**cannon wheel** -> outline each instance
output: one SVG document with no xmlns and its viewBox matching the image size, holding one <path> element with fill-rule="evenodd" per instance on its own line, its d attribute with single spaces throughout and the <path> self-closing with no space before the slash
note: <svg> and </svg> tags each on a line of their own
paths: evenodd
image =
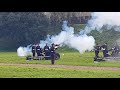
<svg viewBox="0 0 120 90">
<path fill-rule="evenodd" d="M 26 59 L 27 60 L 31 60 L 32 59 L 31 56 L 27 56 Z"/>
<path fill-rule="evenodd" d="M 60 58 L 60 54 L 58 53 L 56 53 L 55 58 L 55 60 L 59 60 Z"/>
</svg>

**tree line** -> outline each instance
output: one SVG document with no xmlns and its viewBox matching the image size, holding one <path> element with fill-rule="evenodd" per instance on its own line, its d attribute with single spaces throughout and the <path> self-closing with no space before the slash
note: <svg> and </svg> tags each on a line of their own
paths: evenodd
<svg viewBox="0 0 120 90">
<path fill-rule="evenodd" d="M 89 18 L 90 20 L 90 16 L 88 15 L 83 15 L 83 13 L 79 12 L 0 12 L 0 50 L 15 50 L 20 46 L 24 46 L 37 42 L 39 42 L 39 40 L 44 40 L 46 38 L 47 34 L 49 34 L 51 35 L 59 33 L 61 30 L 62 21 L 67 19 L 70 24 L 78 24 L 82 23 L 82 24 L 86 23 Z"/>
</svg>

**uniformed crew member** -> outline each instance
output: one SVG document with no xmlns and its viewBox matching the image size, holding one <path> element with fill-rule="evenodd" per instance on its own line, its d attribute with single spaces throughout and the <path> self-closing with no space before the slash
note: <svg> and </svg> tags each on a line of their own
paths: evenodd
<svg viewBox="0 0 120 90">
<path fill-rule="evenodd" d="M 112 51 L 111 56 L 115 57 L 115 48 L 116 47 L 112 48 Z"/>
<path fill-rule="evenodd" d="M 107 43 L 105 43 L 102 47 L 103 51 L 103 55 L 104 57 L 108 57 L 108 52 Z"/>
<path fill-rule="evenodd" d="M 42 56 L 42 50 L 39 45 L 40 44 L 37 44 L 36 49 L 37 56 Z"/>
<path fill-rule="evenodd" d="M 45 56 L 49 56 L 50 54 L 49 49 L 49 47 L 46 42 L 46 46 L 44 48 Z M 50 58 L 46 57 L 44 58 L 47 60 Z"/>
<path fill-rule="evenodd" d="M 53 43 L 50 49 L 51 60 L 51 64 L 54 64 L 55 58 L 55 52 L 56 54 L 55 50 L 54 43 Z"/>
<path fill-rule="evenodd" d="M 115 56 L 118 56 L 119 52 L 119 46 L 117 44 L 115 47 Z"/>
<path fill-rule="evenodd" d="M 99 53 L 100 47 L 98 44 L 96 44 L 95 49 L 95 57 L 99 58 L 97 57 L 99 57 Z"/>
<path fill-rule="evenodd" d="M 36 49 L 35 43 L 33 46 L 32 44 L 32 49 L 33 57 L 35 57 Z"/>
</svg>

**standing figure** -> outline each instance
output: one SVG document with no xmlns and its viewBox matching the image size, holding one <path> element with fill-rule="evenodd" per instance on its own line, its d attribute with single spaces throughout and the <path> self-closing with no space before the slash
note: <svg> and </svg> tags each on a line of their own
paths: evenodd
<svg viewBox="0 0 120 90">
<path fill-rule="evenodd" d="M 36 52 L 38 57 L 41 56 L 42 56 L 42 50 L 39 45 L 38 43 L 36 47 Z"/>
<path fill-rule="evenodd" d="M 119 54 L 119 46 L 117 44 L 115 47 L 115 56 L 118 56 Z"/>
<path fill-rule="evenodd" d="M 36 49 L 35 43 L 33 46 L 32 44 L 32 48 L 33 58 L 35 57 Z"/>
<path fill-rule="evenodd" d="M 56 54 L 55 50 L 54 43 L 53 43 L 50 49 L 51 62 L 51 64 L 54 64 L 55 58 L 55 52 Z"/>
<path fill-rule="evenodd" d="M 107 43 L 104 43 L 106 44 L 102 45 L 103 55 L 104 57 L 108 57 L 108 52 Z"/>
<path fill-rule="evenodd" d="M 112 51 L 111 56 L 114 57 L 115 57 L 115 47 L 111 49 Z"/>
<path fill-rule="evenodd" d="M 95 57 L 98 58 L 99 57 L 99 53 L 100 47 L 98 44 L 96 44 L 95 49 Z"/>
<path fill-rule="evenodd" d="M 46 42 L 46 46 L 44 48 L 45 56 L 50 56 L 49 47 Z M 47 60 L 50 58 L 46 57 L 44 58 Z"/>
</svg>

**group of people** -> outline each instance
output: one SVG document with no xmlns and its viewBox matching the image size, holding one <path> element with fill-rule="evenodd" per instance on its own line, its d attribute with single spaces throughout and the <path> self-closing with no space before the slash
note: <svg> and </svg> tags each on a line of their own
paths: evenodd
<svg viewBox="0 0 120 90">
<path fill-rule="evenodd" d="M 103 53 L 103 57 L 114 56 L 112 57 L 118 56 L 118 55 L 120 51 L 120 50 L 119 46 L 115 46 L 115 47 L 109 50 L 108 49 L 107 43 L 105 43 L 105 44 L 101 46 L 97 44 L 96 43 L 95 50 L 95 57 L 99 57 L 99 52 L 101 49 Z M 112 51 L 111 55 L 108 54 L 108 51 Z"/>
<path fill-rule="evenodd" d="M 48 58 L 47 56 L 50 56 L 51 60 L 51 64 L 54 64 L 55 56 L 55 49 L 56 51 L 55 47 L 54 42 L 50 48 L 47 44 L 47 42 L 43 49 L 41 48 L 39 44 L 35 45 L 35 43 L 32 47 L 33 59 L 36 55 L 36 52 L 38 57 L 41 56 L 43 56 L 43 51 L 46 57 L 44 58 L 48 60 Z"/>
</svg>

